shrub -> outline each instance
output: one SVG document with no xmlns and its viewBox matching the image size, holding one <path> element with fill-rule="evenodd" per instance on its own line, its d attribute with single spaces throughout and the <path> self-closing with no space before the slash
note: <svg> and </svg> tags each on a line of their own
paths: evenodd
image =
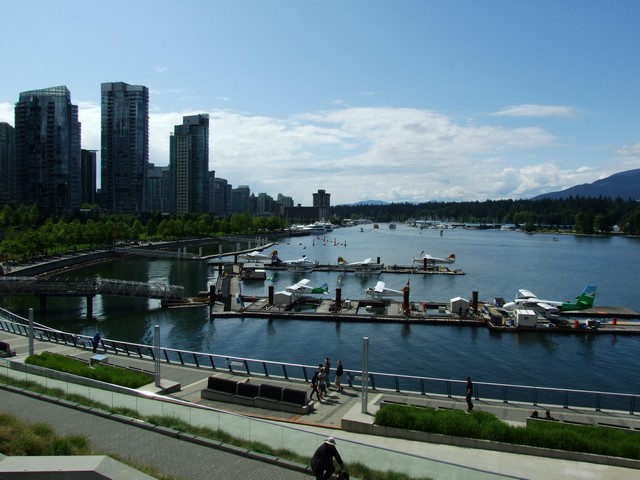
<svg viewBox="0 0 640 480">
<path fill-rule="evenodd" d="M 512 426 L 485 412 L 475 412 L 469 415 L 462 411 L 442 410 L 400 405 L 386 405 L 375 414 L 375 424 L 403 429 L 408 429 L 453 436 L 483 439 L 493 441 L 569 451 L 589 453 L 635 459 L 640 459 L 640 434 L 633 432 L 598 426 L 586 425 L 569 425 L 558 422 L 544 421 L 534 422 L 526 427 Z"/>
<path fill-rule="evenodd" d="M 48 352 L 43 352 L 39 354 L 30 355 L 25 361 L 26 363 L 63 372 L 112 384 L 134 389 L 150 383 L 154 380 L 152 377 L 146 373 L 134 371 L 118 367 L 100 364 L 92 367 L 84 362 L 79 360 Z"/>
</svg>

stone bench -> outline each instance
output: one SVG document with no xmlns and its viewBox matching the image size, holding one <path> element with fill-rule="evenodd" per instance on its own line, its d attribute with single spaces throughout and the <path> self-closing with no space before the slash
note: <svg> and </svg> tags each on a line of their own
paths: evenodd
<svg viewBox="0 0 640 480">
<path fill-rule="evenodd" d="M 108 356 L 103 354 L 96 354 L 92 356 L 91 355 L 89 362 L 90 367 L 94 364 L 107 363 L 108 361 Z"/>
<path fill-rule="evenodd" d="M 201 398 L 209 400 L 231 403 L 299 414 L 308 414 L 312 409 L 312 404 L 309 400 L 308 391 L 268 384 L 256 384 L 219 377 L 212 376 L 208 378 L 207 387 L 201 391 Z"/>
<path fill-rule="evenodd" d="M 2 341 L 0 341 L 0 357 L 11 357 L 16 355 L 16 351 L 11 349 L 10 344 L 6 342 Z"/>
</svg>

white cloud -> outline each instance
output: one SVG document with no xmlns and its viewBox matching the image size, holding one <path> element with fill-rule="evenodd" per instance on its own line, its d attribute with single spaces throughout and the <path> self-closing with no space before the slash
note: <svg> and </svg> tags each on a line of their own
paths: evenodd
<svg viewBox="0 0 640 480">
<path fill-rule="evenodd" d="M 576 109 L 574 106 L 560 105 L 548 105 L 526 104 L 510 106 L 492 114 L 493 116 L 514 117 L 574 117 L 576 114 Z"/>
<path fill-rule="evenodd" d="M 556 136 L 541 127 L 510 128 L 503 126 L 481 125 L 471 121 L 459 121 L 437 112 L 408 108 L 343 108 L 278 118 L 222 110 L 210 110 L 210 168 L 234 185 L 249 185 L 253 193 L 265 192 L 275 197 L 279 193 L 293 197 L 296 203 L 311 205 L 313 192 L 323 188 L 332 195 L 332 204 L 347 203 L 368 199 L 379 199 L 393 202 L 438 200 L 443 201 L 480 200 L 506 198 L 527 198 L 541 193 L 563 189 L 581 183 L 589 183 L 618 171 L 640 167 L 640 143 L 622 147 L 609 158 L 603 153 L 602 167 L 591 165 L 572 166 L 558 159 L 566 156 L 566 147 L 558 147 Z M 158 165 L 169 165 L 169 137 L 175 125 L 182 123 L 182 117 L 203 111 L 162 112 L 155 107 L 150 114 L 150 161 Z M 100 104 L 95 102 L 79 102 L 83 148 L 100 150 Z M 13 124 L 13 104 L 0 103 L 0 120 Z"/>
<path fill-rule="evenodd" d="M 10 124 L 13 126 L 15 122 L 14 121 L 15 116 L 14 115 L 14 104 L 6 102 L 0 102 L 0 122 L 5 122 Z"/>
</svg>

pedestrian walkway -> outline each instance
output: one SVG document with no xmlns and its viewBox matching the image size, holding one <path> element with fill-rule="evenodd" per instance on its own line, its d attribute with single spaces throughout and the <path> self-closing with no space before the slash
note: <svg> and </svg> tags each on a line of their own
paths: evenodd
<svg viewBox="0 0 640 480">
<path fill-rule="evenodd" d="M 370 392 L 364 413 L 360 389 L 346 387 L 342 393 L 330 389 L 327 401 L 316 403 L 314 412 L 307 415 L 298 415 L 200 399 L 200 394 L 210 375 L 233 377 L 230 373 L 175 365 L 162 364 L 161 369 L 162 383 L 180 384 L 180 390 L 169 395 L 175 399 L 264 419 L 292 427 L 291 431 L 316 433 L 320 442 L 324 436 L 333 435 L 349 454 L 341 452 L 347 462 L 367 462 L 364 451 L 367 446 L 377 447 L 379 452 L 396 452 L 397 458 L 431 461 L 432 468 L 421 474 L 435 478 L 516 478 L 539 479 L 566 478 L 621 480 L 637 478 L 637 469 L 606 465 L 435 444 L 347 432 L 341 428 L 343 419 L 371 423 L 375 412 L 383 400 L 421 404 L 442 408 L 465 409 L 464 398 Z M 93 414 L 87 409 L 74 409 L 11 391 L 3 391 L 0 410 L 17 416 L 27 421 L 48 423 L 60 434 L 79 433 L 88 437 L 93 447 L 102 454 L 117 455 L 153 466 L 164 474 L 183 479 L 207 478 L 234 479 L 268 478 L 288 479 L 310 478 L 305 465 L 291 465 L 274 458 L 255 459 L 242 452 L 234 453 L 178 438 L 136 426 L 136 422 L 121 422 Z M 562 409 L 553 411 L 553 417 L 591 423 L 615 423 L 640 428 L 640 421 L 628 414 L 617 412 L 600 412 Z M 511 423 L 523 424 L 532 409 L 530 405 L 505 404 L 498 402 L 475 401 L 476 410 L 490 412 Z M 90 351 L 69 346 L 35 341 L 35 352 L 48 351 L 88 359 L 93 355 Z M 109 354 L 108 363 L 154 371 L 154 362 L 137 358 Z M 18 354 L 11 360 L 22 361 L 28 353 L 28 338 L 0 332 L 0 340 L 9 342 Z M 460 466 L 455 477 L 441 477 L 437 465 L 445 467 Z M 280 383 L 307 388 L 305 383 L 269 378 L 267 383 Z M 233 378 L 245 378 L 236 374 Z"/>
</svg>

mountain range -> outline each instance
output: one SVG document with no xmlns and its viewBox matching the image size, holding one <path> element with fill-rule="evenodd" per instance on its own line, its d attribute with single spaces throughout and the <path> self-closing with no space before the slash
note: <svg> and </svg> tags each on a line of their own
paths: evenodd
<svg viewBox="0 0 640 480">
<path fill-rule="evenodd" d="M 605 178 L 589 184 L 583 184 L 574 186 L 564 190 L 542 194 L 532 198 L 532 200 L 549 199 L 562 199 L 570 197 L 600 197 L 621 198 L 624 200 L 632 199 L 636 200 L 640 199 L 640 169 L 635 169 L 617 173 Z"/>
<path fill-rule="evenodd" d="M 546 193 L 531 198 L 531 200 L 552 199 L 562 199 L 572 197 L 609 197 L 614 199 L 619 197 L 625 200 L 640 200 L 640 169 L 635 169 L 617 173 L 605 178 L 589 184 L 582 184 L 571 187 L 564 190 Z M 371 199 L 349 204 L 353 206 L 373 205 L 378 206 L 390 205 L 389 202 Z"/>
</svg>

